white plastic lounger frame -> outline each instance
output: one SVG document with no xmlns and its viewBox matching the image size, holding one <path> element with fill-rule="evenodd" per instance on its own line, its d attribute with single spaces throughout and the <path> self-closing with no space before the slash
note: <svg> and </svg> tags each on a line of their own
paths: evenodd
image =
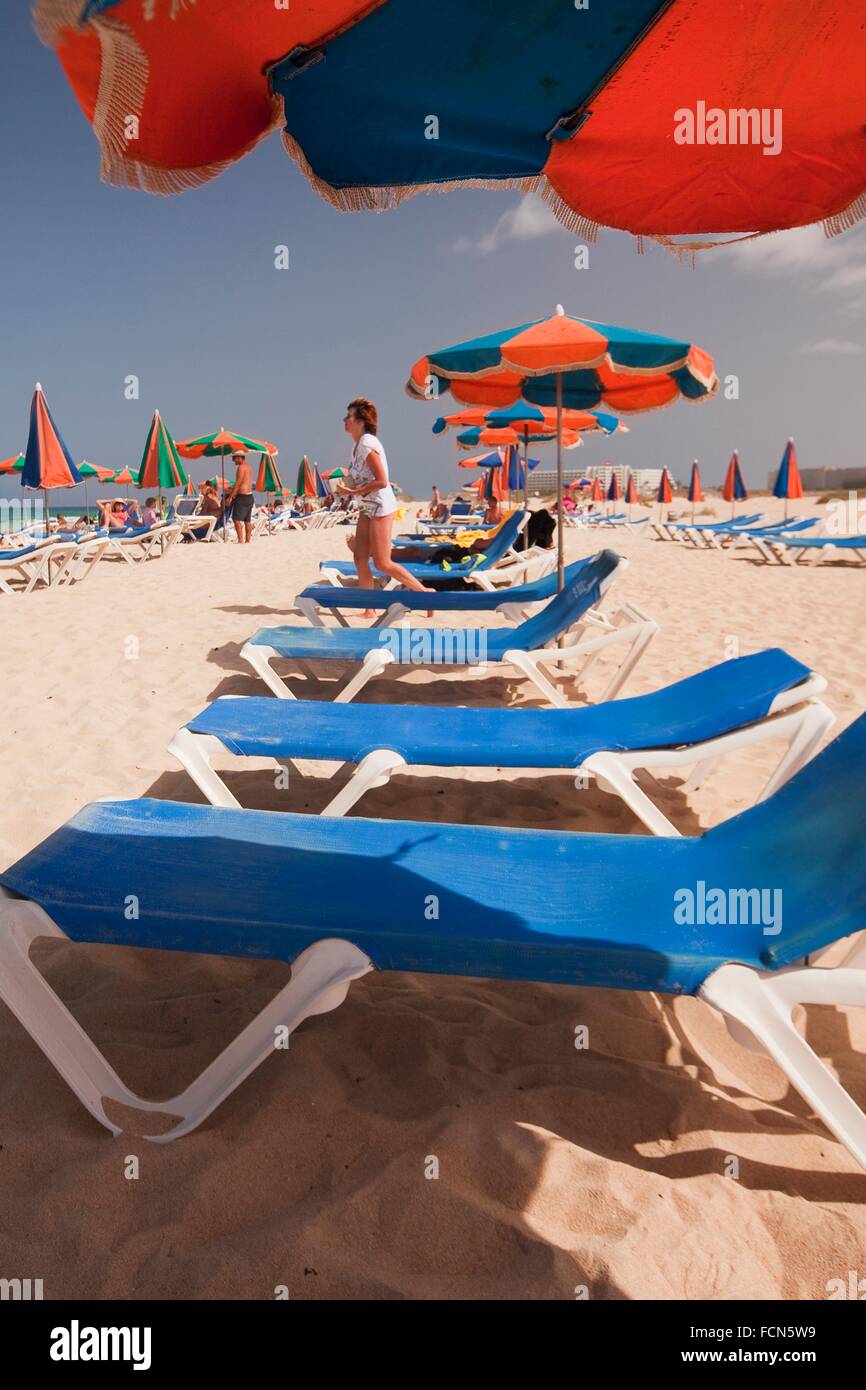
<svg viewBox="0 0 866 1390">
<path fill-rule="evenodd" d="M 109 536 L 109 554 L 119 555 L 132 566 L 155 556 L 160 557 L 165 555 L 182 533 L 182 526 L 178 523 L 158 525 L 148 532 L 135 536 Z"/>
<path fill-rule="evenodd" d="M 62 565 L 54 581 L 59 586 L 65 584 L 73 585 L 84 581 L 92 572 L 98 562 L 103 558 L 110 544 L 109 538 L 105 537 L 80 542 L 74 546 L 72 553 Z"/>
<path fill-rule="evenodd" d="M 593 754 L 576 766 L 565 762 L 561 768 L 547 771 L 574 776 L 577 789 L 584 787 L 586 777 L 594 777 L 600 789 L 618 796 L 654 835 L 676 838 L 680 833 L 635 779 L 636 771 L 691 767 L 695 770 L 682 787 L 687 793 L 697 789 L 707 778 L 714 763 L 728 754 L 770 738 L 785 739 L 787 748 L 756 801 L 767 799 L 812 758 L 835 720 L 831 710 L 815 697 L 826 688 L 825 678 L 814 674 L 800 684 L 776 696 L 765 718 L 701 743 L 627 751 L 604 751 Z M 185 727 L 175 735 L 168 747 L 212 806 L 241 809 L 241 805 L 212 765 L 212 759 L 234 757 L 222 741 L 213 735 L 196 733 Z M 404 757 L 384 744 L 363 757 L 350 779 L 322 811 L 324 816 L 339 817 L 348 813 L 369 790 L 386 785 L 393 773 L 408 766 Z M 275 760 L 276 767 L 283 767 L 288 759 Z M 234 761 L 245 761 L 242 754 Z"/>
<path fill-rule="evenodd" d="M 6 559 L 0 550 L 0 593 L 30 593 L 41 585 L 53 585 L 57 574 L 62 571 L 77 549 L 76 542 L 49 543 L 25 555 Z M 15 589 L 9 579 L 21 581 L 22 587 Z"/>
<path fill-rule="evenodd" d="M 508 649 L 500 660 L 486 667 L 482 663 L 472 669 L 490 671 L 511 668 L 521 673 L 551 705 L 562 708 L 568 707 L 570 700 L 551 680 L 551 675 L 571 678 L 577 691 L 600 654 L 615 644 L 628 643 L 625 655 L 599 698 L 599 702 L 614 699 L 659 629 L 656 622 L 631 604 L 625 604 L 609 617 L 597 610 L 590 610 L 570 631 L 561 647 L 552 646 L 534 650 Z M 333 698 L 338 702 L 350 702 L 370 680 L 392 666 L 403 669 L 385 644 L 367 653 L 348 682 Z M 296 698 L 270 664 L 281 654 L 269 646 L 247 643 L 239 653 L 279 699 Z M 420 662 L 406 668 L 437 673 L 460 667 Z M 309 658 L 298 658 L 296 664 L 308 669 Z M 583 631 L 600 632 L 598 636 L 582 638 Z"/>
<path fill-rule="evenodd" d="M 197 1128 L 274 1050 L 274 1029 L 282 1026 L 292 1033 L 304 1019 L 333 1010 L 345 1000 L 351 982 L 372 971 L 372 962 L 358 947 L 337 937 L 320 940 L 295 957 L 290 982 L 183 1092 L 165 1101 L 146 1101 L 128 1089 L 30 960 L 30 947 L 39 938 L 65 939 L 65 935 L 40 907 L 0 890 L 0 996 L 90 1113 L 116 1137 L 123 1130 L 106 1111 L 105 1101 L 139 1112 L 177 1120 L 166 1132 L 143 1136 L 152 1142 L 169 1143 Z M 790 1014 L 797 1003 L 815 1003 L 866 1006 L 866 950 L 861 934 L 838 967 L 797 966 L 770 973 L 737 964 L 722 965 L 700 987 L 698 996 L 721 1012 L 734 1039 L 772 1057 L 830 1130 L 866 1169 L 866 1116 L 795 1028 Z"/>
<path fill-rule="evenodd" d="M 769 553 L 782 564 L 803 566 L 820 565 L 826 560 L 833 559 L 841 560 L 855 558 L 862 563 L 866 561 L 866 547 L 836 546 L 832 537 L 825 537 L 826 543 L 822 546 L 800 548 L 786 545 L 783 536 L 765 541 Z"/>
<path fill-rule="evenodd" d="M 330 1011 L 345 1000 L 350 983 L 374 968 L 366 955 L 347 941 L 329 937 L 313 944 L 293 961 L 291 980 L 185 1091 L 162 1103 L 144 1100 L 128 1089 L 32 963 L 29 954 L 33 941 L 46 937 L 65 939 L 65 935 L 38 905 L 12 897 L 0 887 L 0 997 L 27 1030 L 90 1113 L 115 1136 L 123 1130 L 105 1111 L 105 1100 L 142 1112 L 169 1117 L 179 1122 L 166 1132 L 143 1136 L 153 1142 L 167 1143 L 195 1129 L 261 1062 L 274 1053 L 275 1028 L 283 1026 L 291 1033 L 308 1017 Z"/>
</svg>

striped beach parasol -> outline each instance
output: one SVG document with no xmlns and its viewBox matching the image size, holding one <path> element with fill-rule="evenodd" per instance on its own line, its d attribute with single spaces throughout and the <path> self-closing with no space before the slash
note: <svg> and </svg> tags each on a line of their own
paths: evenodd
<svg viewBox="0 0 866 1390">
<path fill-rule="evenodd" d="M 672 491 L 670 477 L 666 467 L 662 469 L 657 495 L 657 501 L 660 505 L 659 517 L 661 518 L 663 506 L 669 504 L 672 500 Z"/>
<path fill-rule="evenodd" d="M 181 463 L 177 447 L 158 410 L 155 410 L 146 441 L 138 473 L 138 486 L 143 489 L 153 489 L 158 493 L 160 512 L 163 490 L 183 489 L 186 485 L 187 475 Z"/>
<path fill-rule="evenodd" d="M 256 483 L 256 491 L 263 492 L 270 494 L 283 491 L 283 484 L 273 454 L 264 450 L 260 455 L 260 460 Z"/>
<path fill-rule="evenodd" d="M 538 191 L 572 233 L 591 240 L 600 224 L 666 240 L 680 235 L 769 232 L 824 220 L 828 232 L 839 232 L 863 216 L 866 175 L 862 85 L 866 44 L 860 4 L 712 3 L 708 0 L 634 0 L 528 5 L 522 0 L 440 0 L 434 13 L 408 0 L 317 0 L 316 4 L 241 0 L 34 0 L 37 31 L 56 50 L 70 84 L 100 143 L 104 179 L 169 195 L 215 177 L 282 125 L 284 148 L 317 190 L 340 210 L 382 210 L 424 189 L 454 186 L 512 187 Z"/>
<path fill-rule="evenodd" d="M 463 405 L 508 406 L 522 398 L 542 408 L 556 407 L 557 458 L 558 586 L 562 586 L 564 558 L 562 434 L 564 409 L 589 409 L 604 404 L 620 412 L 635 413 L 667 406 L 678 400 L 699 401 L 714 395 L 719 385 L 711 357 L 704 350 L 689 342 L 566 315 L 561 304 L 550 317 L 478 337 L 426 355 L 414 363 L 405 389 L 415 399 L 438 397 L 448 391 Z"/>
<path fill-rule="evenodd" d="M 82 479 L 69 451 L 58 430 L 45 400 L 41 385 L 37 382 L 31 404 L 29 436 L 21 476 L 21 487 L 47 492 L 76 486 Z M 45 508 L 45 535 L 49 534 L 49 511 L 46 499 Z"/>
<path fill-rule="evenodd" d="M 631 510 L 633 505 L 637 504 L 639 500 L 633 473 L 629 471 L 624 497 L 625 502 L 628 507 L 628 519 L 631 520 Z"/>
<path fill-rule="evenodd" d="M 695 514 L 695 507 L 697 503 L 704 500 L 702 492 L 700 474 L 698 460 L 694 460 L 692 466 L 688 491 L 688 499 L 692 504 L 691 520 L 694 524 Z"/>
<path fill-rule="evenodd" d="M 773 496 L 785 499 L 784 519 L 788 517 L 788 500 L 795 500 L 803 497 L 803 487 L 799 472 L 793 438 L 789 438 L 787 442 L 773 488 Z"/>
<path fill-rule="evenodd" d="M 314 498 L 321 498 L 331 496 L 330 491 L 321 476 L 317 467 L 304 455 L 299 466 L 297 480 L 296 495 Z"/>
<path fill-rule="evenodd" d="M 748 491 L 742 476 L 739 459 L 738 450 L 735 449 L 729 462 L 722 490 L 723 499 L 731 502 L 731 517 L 735 515 L 735 506 L 737 501 L 746 500 L 748 496 Z"/>
</svg>

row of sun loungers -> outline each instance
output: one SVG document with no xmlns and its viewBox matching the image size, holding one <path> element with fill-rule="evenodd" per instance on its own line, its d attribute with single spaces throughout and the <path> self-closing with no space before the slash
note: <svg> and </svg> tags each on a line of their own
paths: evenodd
<svg viewBox="0 0 866 1390">
<path fill-rule="evenodd" d="M 837 1138 L 866 1168 L 866 1115 L 796 1028 L 791 1014 L 797 1003 L 866 1004 L 866 951 L 859 937 L 866 914 L 866 860 L 862 852 L 866 715 L 818 754 L 832 721 L 820 676 L 779 649 L 731 660 L 650 694 L 614 700 L 658 626 L 629 603 L 616 612 L 603 607 L 626 563 L 610 550 L 571 565 L 561 594 L 548 574 L 511 591 L 353 592 L 343 584 L 313 584 L 297 600 L 310 625 L 260 630 L 242 652 L 277 697 L 220 698 L 184 725 L 170 746 L 210 805 L 144 799 L 90 804 L 0 877 L 0 994 L 94 1117 L 117 1135 L 130 1109 L 144 1114 L 148 1139 L 168 1143 L 195 1128 L 274 1050 L 275 1029 L 287 1036 L 306 1018 L 338 1007 L 354 980 L 377 968 L 697 995 L 719 1010 L 736 1038 L 769 1054 Z M 292 961 L 292 981 L 187 1089 L 167 1102 L 144 1100 L 127 1088 L 30 962 L 31 943 L 44 936 L 89 942 Z M 346 818 L 368 790 L 412 765 L 568 772 L 581 787 L 590 779 L 622 798 L 650 833 L 613 835 Z M 506 624 L 455 629 L 491 669 L 510 664 L 554 709 L 358 706 L 347 703 L 377 671 L 407 661 L 457 673 L 468 667 L 467 650 L 443 643 L 444 628 L 410 626 L 410 616 L 427 610 L 503 613 Z M 694 788 L 724 754 L 769 738 L 783 741 L 782 757 L 753 808 L 699 835 L 680 835 L 636 773 L 691 766 Z M 213 762 L 226 755 L 288 763 L 325 760 L 353 769 L 319 816 L 243 809 Z M 306 672 L 335 659 L 349 666 L 350 678 L 332 702 L 298 700 L 268 663 L 300 660 Z M 568 705 L 554 681 L 575 665 L 579 673 L 622 641 L 626 654 L 594 705 Z M 399 604 L 402 626 L 348 627 L 344 618 L 364 604 L 391 622 Z M 827 946 L 851 936 L 837 966 L 816 962 Z M 228 891 L 235 882 L 257 885 L 253 898 Z M 123 894 L 118 894 L 115 868 L 123 864 Z"/>
<path fill-rule="evenodd" d="M 724 550 L 748 550 L 751 558 L 772 564 L 820 564 L 824 561 L 840 560 L 866 562 L 866 535 L 832 535 L 825 530 L 825 523 L 819 518 L 791 519 L 762 524 L 761 513 L 733 520 L 711 524 L 658 522 L 652 524 L 652 530 L 659 539 L 677 541 L 686 548 Z"/>
<path fill-rule="evenodd" d="M 0 549 L 0 591 L 9 594 L 20 592 L 28 593 L 43 586 L 59 587 L 81 583 L 93 570 L 96 564 L 105 559 L 118 558 L 132 565 L 156 556 L 162 557 L 180 537 L 181 527 L 162 524 L 152 528 L 131 528 L 126 532 L 110 533 L 99 531 L 75 535 L 71 533 L 56 533 L 47 539 L 33 540 L 16 548 Z"/>
</svg>

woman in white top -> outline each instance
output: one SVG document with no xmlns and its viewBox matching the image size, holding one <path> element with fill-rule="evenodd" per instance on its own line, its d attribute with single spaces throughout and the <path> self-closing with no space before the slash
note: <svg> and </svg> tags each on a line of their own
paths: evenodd
<svg viewBox="0 0 866 1390">
<path fill-rule="evenodd" d="M 370 560 L 383 573 L 398 580 L 403 587 L 417 591 L 426 591 L 425 587 L 402 566 L 392 559 L 392 528 L 397 505 L 395 494 L 389 482 L 387 460 L 383 446 L 377 436 L 378 414 L 374 404 L 364 398 L 356 398 L 349 404 L 343 424 L 355 443 L 346 481 L 341 481 L 340 492 L 357 498 L 360 512 L 356 533 L 350 544 L 357 570 L 360 588 L 374 588 Z"/>
</svg>

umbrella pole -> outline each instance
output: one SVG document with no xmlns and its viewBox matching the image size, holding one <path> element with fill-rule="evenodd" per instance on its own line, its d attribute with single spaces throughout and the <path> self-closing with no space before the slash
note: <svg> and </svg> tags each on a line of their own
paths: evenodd
<svg viewBox="0 0 866 1390">
<path fill-rule="evenodd" d="M 528 428 L 525 423 L 524 434 L 524 510 L 528 510 L 528 474 L 529 470 L 528 451 Z"/>
<path fill-rule="evenodd" d="M 563 483 L 562 436 L 563 391 L 562 375 L 560 371 L 556 375 L 557 450 L 557 591 L 562 591 L 564 580 L 564 537 L 563 498 L 562 493 Z"/>
<path fill-rule="evenodd" d="M 223 487 L 222 497 L 223 495 L 223 544 L 227 543 L 227 529 L 228 525 L 227 510 L 227 505 L 225 499 L 226 493 Z M 225 448 L 223 448 L 220 455 L 223 460 L 223 482 L 225 482 Z"/>
</svg>

